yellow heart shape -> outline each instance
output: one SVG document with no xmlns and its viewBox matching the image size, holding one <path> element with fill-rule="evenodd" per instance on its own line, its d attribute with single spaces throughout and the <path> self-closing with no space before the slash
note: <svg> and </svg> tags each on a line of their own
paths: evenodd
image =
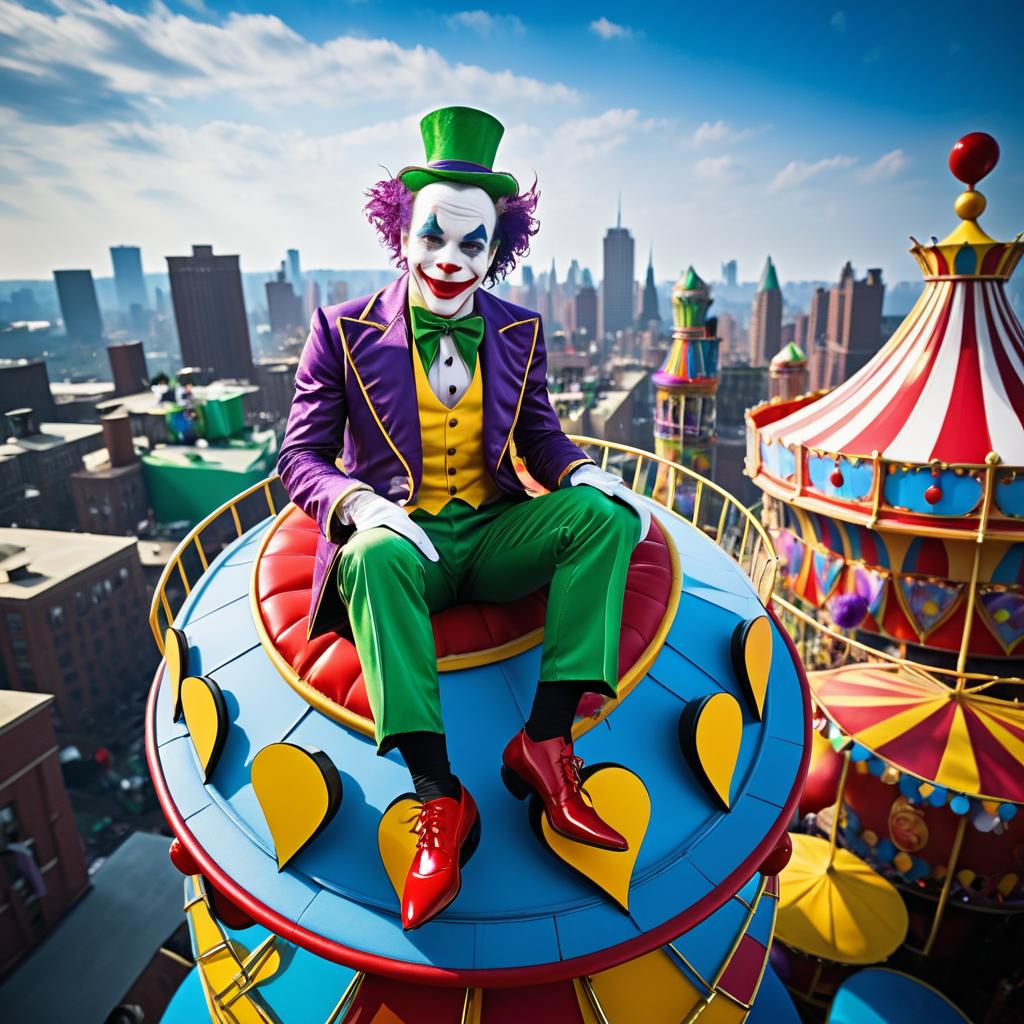
<svg viewBox="0 0 1024 1024">
<path fill-rule="evenodd" d="M 412 829 L 418 819 L 421 803 L 413 794 L 405 794 L 392 802 L 385 811 L 378 826 L 378 846 L 381 859 L 390 882 L 397 896 L 401 900 L 408 871 L 415 855 L 417 836 Z"/>
<path fill-rule="evenodd" d="M 180 695 L 181 705 L 187 727 L 203 771 L 204 782 L 208 781 L 215 768 L 227 737 L 228 717 L 226 705 L 218 684 L 213 679 L 203 676 L 186 676 L 181 684 Z"/>
<path fill-rule="evenodd" d="M 742 738 L 742 712 L 736 699 L 729 693 L 719 692 L 689 702 L 680 717 L 679 726 L 680 744 L 693 772 L 704 787 L 725 810 L 729 810 L 731 786 Z"/>
<path fill-rule="evenodd" d="M 251 767 L 251 782 L 265 818 L 274 844 L 279 871 L 326 827 L 336 813 L 342 798 L 342 783 L 336 768 L 327 755 L 318 750 L 310 750 L 291 743 L 280 742 L 269 745 L 260 750 L 254 758 Z"/>
<path fill-rule="evenodd" d="M 601 818 L 626 838 L 630 848 L 624 852 L 604 850 L 567 839 L 552 829 L 546 815 L 542 811 L 540 825 L 543 840 L 559 858 L 599 887 L 628 912 L 629 888 L 633 870 L 649 823 L 651 808 L 650 797 L 642 780 L 632 772 L 618 764 L 597 768 L 586 777 L 583 788 Z"/>
<path fill-rule="evenodd" d="M 188 652 L 188 642 L 184 632 L 173 627 L 168 627 L 165 633 L 164 644 L 164 657 L 168 675 L 172 705 L 173 721 L 177 722 L 182 713 L 181 700 L 181 684 L 187 670 Z"/>
<path fill-rule="evenodd" d="M 733 637 L 733 663 L 736 674 L 746 697 L 759 721 L 762 717 L 771 665 L 773 636 L 771 624 L 768 616 L 762 615 L 739 623 Z"/>
</svg>

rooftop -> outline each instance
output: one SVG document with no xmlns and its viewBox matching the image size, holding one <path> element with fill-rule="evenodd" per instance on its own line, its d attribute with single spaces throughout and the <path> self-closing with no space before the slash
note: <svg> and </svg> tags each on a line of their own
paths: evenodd
<svg viewBox="0 0 1024 1024">
<path fill-rule="evenodd" d="M 0 690 L 0 735 L 54 700 L 51 694 L 11 690 Z"/>
<path fill-rule="evenodd" d="M 21 438 L 9 437 L 0 445 L 0 449 L 11 449 L 11 454 L 20 451 L 41 451 L 51 449 L 87 438 L 102 434 L 102 425 L 56 422 L 54 423 L 42 423 L 39 427 L 40 433 Z"/>
<path fill-rule="evenodd" d="M 2 527 L 0 531 L 0 598 L 25 600 L 33 597 L 116 554 L 136 545 L 136 538 L 94 534 Z M 18 567 L 28 568 L 28 575 L 11 580 L 9 570 Z"/>
</svg>

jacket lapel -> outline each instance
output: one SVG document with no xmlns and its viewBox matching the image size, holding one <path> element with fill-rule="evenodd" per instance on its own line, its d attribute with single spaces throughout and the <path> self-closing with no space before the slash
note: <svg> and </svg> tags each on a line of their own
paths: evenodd
<svg viewBox="0 0 1024 1024">
<path fill-rule="evenodd" d="M 511 311 L 497 298 L 481 290 L 477 294 L 477 309 L 485 319 L 485 334 L 480 348 L 484 391 L 484 446 L 489 470 L 498 477 L 503 471 L 501 466 L 510 447 L 529 369 L 536 352 L 540 322 L 537 316 L 517 320 Z"/>
</svg>

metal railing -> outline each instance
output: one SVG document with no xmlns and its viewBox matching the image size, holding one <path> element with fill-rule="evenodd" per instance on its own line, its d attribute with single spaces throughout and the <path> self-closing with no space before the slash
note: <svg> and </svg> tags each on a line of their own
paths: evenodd
<svg viewBox="0 0 1024 1024">
<path fill-rule="evenodd" d="M 734 497 L 712 481 L 665 458 L 630 446 L 575 435 L 571 439 L 590 453 L 604 470 L 618 471 L 631 489 L 651 497 L 677 517 L 703 531 L 733 558 L 752 581 L 762 603 L 767 604 L 775 585 L 778 559 L 769 536 L 760 521 Z M 178 545 L 163 570 L 153 593 L 148 622 L 159 650 L 163 654 L 165 629 L 174 622 L 179 609 L 220 549 L 268 517 L 273 516 L 289 501 L 278 476 L 274 475 L 247 488 L 202 519 Z"/>
</svg>

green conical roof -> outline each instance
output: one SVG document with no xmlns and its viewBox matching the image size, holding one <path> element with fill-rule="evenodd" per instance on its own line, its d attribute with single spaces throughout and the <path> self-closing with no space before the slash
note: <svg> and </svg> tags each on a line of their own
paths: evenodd
<svg viewBox="0 0 1024 1024">
<path fill-rule="evenodd" d="M 781 351 L 774 356 L 771 362 L 774 365 L 799 364 L 806 363 L 807 357 L 803 349 L 794 342 L 789 342 Z"/>
<path fill-rule="evenodd" d="M 686 273 L 683 283 L 683 289 L 689 291 L 701 289 L 705 287 L 705 283 L 697 273 L 691 264 Z"/>
<path fill-rule="evenodd" d="M 760 281 L 758 291 L 779 290 L 779 285 L 775 267 L 770 256 L 767 256 L 766 263 Z"/>
</svg>

